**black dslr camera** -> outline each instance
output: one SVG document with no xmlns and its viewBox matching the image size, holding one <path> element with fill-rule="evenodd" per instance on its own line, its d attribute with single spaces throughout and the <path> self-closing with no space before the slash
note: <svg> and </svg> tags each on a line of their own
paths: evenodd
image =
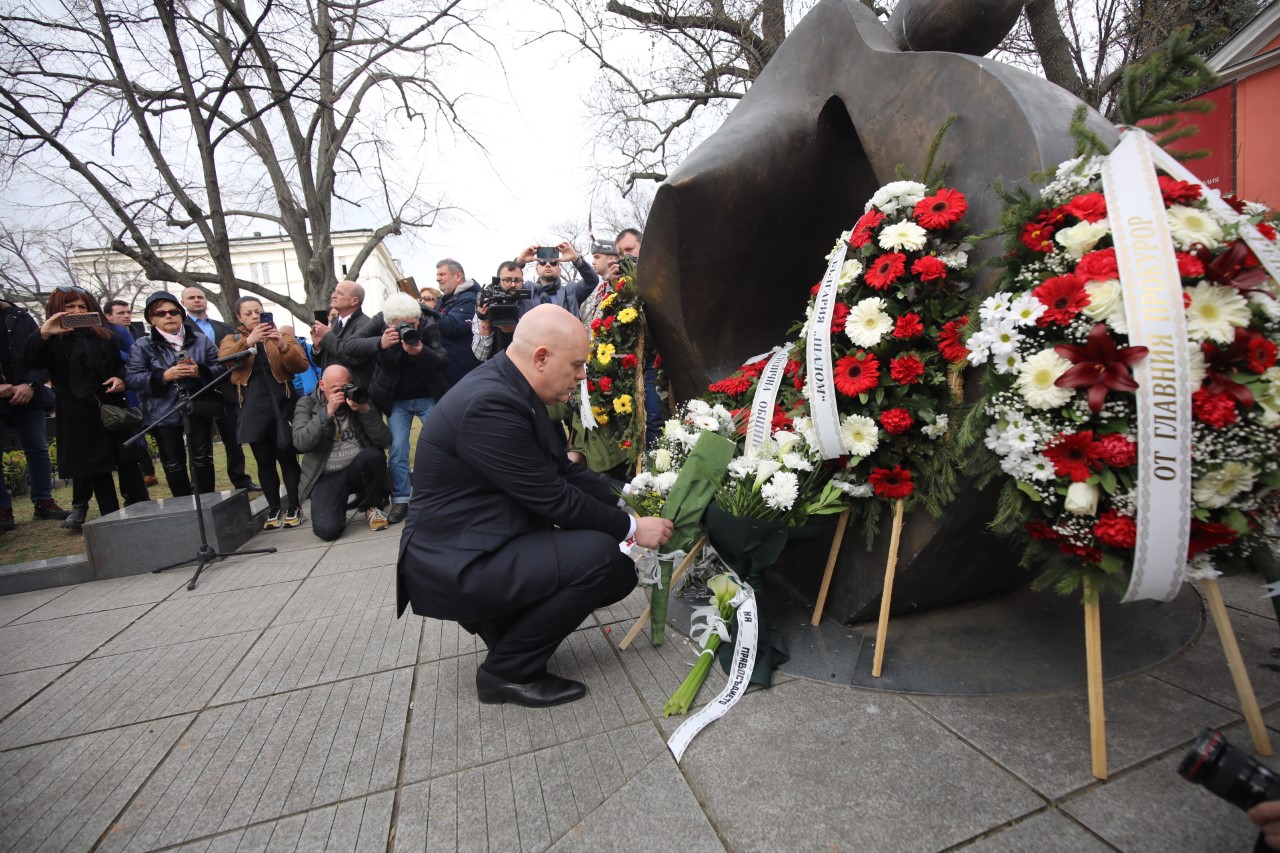
<svg viewBox="0 0 1280 853">
<path fill-rule="evenodd" d="M 1201 785 L 1228 802 L 1246 811 L 1261 802 L 1280 799 L 1280 777 L 1241 749 L 1231 746 L 1220 732 L 1205 728 L 1178 765 L 1177 772 L 1188 780 Z"/>
<path fill-rule="evenodd" d="M 368 390 L 353 383 L 348 383 L 340 387 L 347 401 L 362 405 L 368 403 L 370 399 Z"/>
<path fill-rule="evenodd" d="M 406 322 L 400 322 L 395 328 L 402 342 L 411 346 L 421 343 L 421 336 L 418 329 Z"/>
<path fill-rule="evenodd" d="M 530 298 L 530 292 L 523 287 L 510 291 L 503 290 L 500 285 L 499 278 L 495 276 L 488 287 L 484 288 L 480 297 L 480 304 L 487 307 L 487 318 L 492 326 L 511 326 L 518 323 L 520 315 L 520 302 Z"/>
</svg>

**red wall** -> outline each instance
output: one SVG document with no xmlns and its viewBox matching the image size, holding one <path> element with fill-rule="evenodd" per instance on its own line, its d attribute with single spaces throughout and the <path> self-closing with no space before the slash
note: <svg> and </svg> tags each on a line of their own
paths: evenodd
<svg viewBox="0 0 1280 853">
<path fill-rule="evenodd" d="M 1280 67 L 1273 67 L 1236 82 L 1237 118 L 1237 179 L 1239 195 L 1244 198 L 1265 203 L 1273 209 L 1280 209 L 1280 160 L 1277 156 L 1277 140 L 1280 136 Z"/>
</svg>

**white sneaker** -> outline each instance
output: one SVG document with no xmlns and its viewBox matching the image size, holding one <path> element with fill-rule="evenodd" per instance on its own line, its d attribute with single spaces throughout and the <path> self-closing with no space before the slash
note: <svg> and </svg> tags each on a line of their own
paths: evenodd
<svg viewBox="0 0 1280 853">
<path fill-rule="evenodd" d="M 374 531 L 385 530 L 390 526 L 386 515 L 378 508 L 371 508 L 366 511 L 366 516 L 369 528 Z"/>
</svg>

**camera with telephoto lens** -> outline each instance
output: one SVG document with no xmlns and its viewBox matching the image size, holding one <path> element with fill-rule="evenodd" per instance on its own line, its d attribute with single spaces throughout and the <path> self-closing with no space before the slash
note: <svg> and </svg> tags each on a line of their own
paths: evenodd
<svg viewBox="0 0 1280 853">
<path fill-rule="evenodd" d="M 487 306 L 487 318 L 492 326 L 511 326 L 518 323 L 520 316 L 520 302 L 530 298 L 530 292 L 523 287 L 508 291 L 501 289 L 499 278 L 495 276 L 488 287 L 483 290 L 480 299 L 481 305 Z"/>
<path fill-rule="evenodd" d="M 339 389 L 344 395 L 347 401 L 362 405 L 369 402 L 370 396 L 368 390 L 353 383 L 348 383 L 341 386 Z"/>
<path fill-rule="evenodd" d="M 421 343 L 421 336 L 417 328 L 406 322 L 401 322 L 395 326 L 395 330 L 398 334 L 401 342 L 413 346 Z"/>
<path fill-rule="evenodd" d="M 1246 811 L 1261 802 L 1280 799 L 1280 775 L 1266 767 L 1244 751 L 1227 743 L 1222 733 L 1211 729 L 1205 729 L 1192 745 L 1178 766 L 1177 772 L 1188 780 L 1201 785 L 1228 802 Z"/>
</svg>

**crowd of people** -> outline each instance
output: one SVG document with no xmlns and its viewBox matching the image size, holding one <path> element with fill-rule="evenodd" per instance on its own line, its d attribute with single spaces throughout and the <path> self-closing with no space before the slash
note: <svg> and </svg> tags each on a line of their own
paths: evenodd
<svg viewBox="0 0 1280 853">
<path fill-rule="evenodd" d="M 352 506 L 363 512 L 370 529 L 383 530 L 406 519 L 411 496 L 410 437 L 415 417 L 423 423 L 442 397 L 476 367 L 509 349 L 521 318 L 540 305 L 552 305 L 588 324 L 605 282 L 619 275 L 619 255 L 639 256 L 641 232 L 626 228 L 615 241 L 593 244 L 590 263 L 567 241 L 552 247 L 528 246 L 500 266 L 489 287 L 483 287 L 452 257 L 437 262 L 434 286 L 390 296 L 375 316 L 364 313 L 365 291 L 357 281 L 341 280 L 332 291 L 328 321 L 311 325 L 309 345 L 288 323 L 277 323 L 258 298 L 246 295 L 235 303 L 229 323 L 209 317 L 206 291 L 192 285 L 176 296 L 164 290 L 147 296 L 137 325 L 129 304 L 117 299 L 100 306 L 93 294 L 76 286 L 57 287 L 49 296 L 42 325 L 16 304 L 0 300 L 0 425 L 13 430 L 26 456 L 34 518 L 60 521 L 67 530 L 80 531 L 94 499 L 101 515 L 148 499 L 160 482 L 146 442 L 126 440 L 146 428 L 152 437 L 168 492 L 176 497 L 214 490 L 214 435 L 225 448 L 227 477 L 234 486 L 264 493 L 268 505 L 265 529 L 300 527 L 308 498 L 312 531 L 325 541 L 340 537 Z M 71 509 L 61 508 L 52 498 L 52 467 L 44 428 L 47 410 L 55 411 L 57 474 L 72 483 Z M 0 479 L 0 533 L 14 529 L 12 497 Z M 140 424 L 107 416 L 131 407 L 141 412 Z M 245 472 L 245 445 L 256 462 L 258 483 Z"/>
</svg>

